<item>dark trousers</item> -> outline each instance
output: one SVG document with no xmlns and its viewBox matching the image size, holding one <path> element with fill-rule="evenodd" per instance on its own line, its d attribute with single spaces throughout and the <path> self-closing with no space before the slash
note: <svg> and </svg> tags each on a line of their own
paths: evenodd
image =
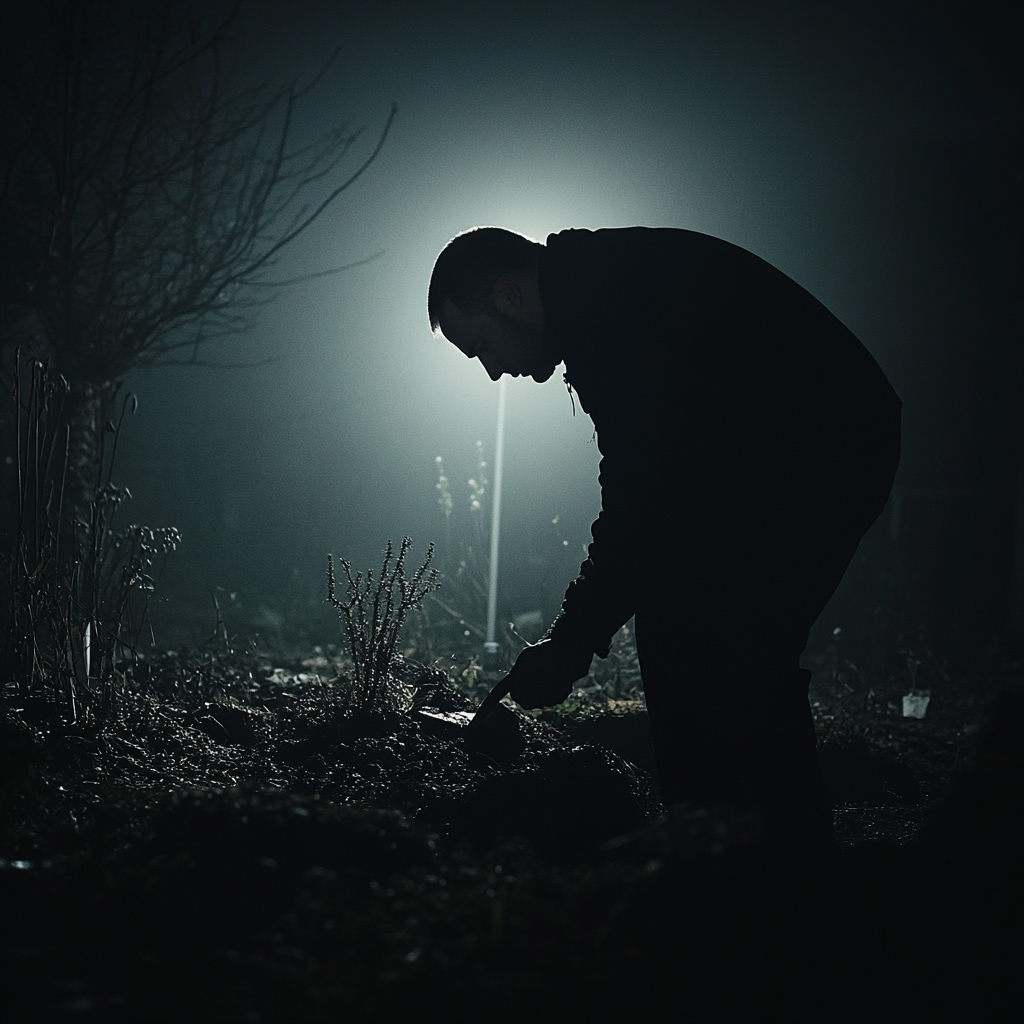
<svg viewBox="0 0 1024 1024">
<path fill-rule="evenodd" d="M 829 429 L 814 432 L 812 441 L 740 464 L 739 483 L 717 501 L 711 495 L 692 516 L 682 516 L 672 578 L 660 574 L 636 612 L 636 637 L 663 802 L 728 803 L 756 808 L 780 829 L 831 829 L 831 815 L 816 756 L 814 730 L 807 695 L 810 673 L 798 667 L 811 627 L 838 586 L 860 542 L 887 502 L 900 456 L 900 412 L 866 408 Z"/>
</svg>

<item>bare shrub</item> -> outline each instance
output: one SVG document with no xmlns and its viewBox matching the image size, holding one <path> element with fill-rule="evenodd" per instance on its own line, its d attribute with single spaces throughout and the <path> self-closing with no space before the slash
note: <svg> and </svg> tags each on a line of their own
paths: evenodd
<svg viewBox="0 0 1024 1024">
<path fill-rule="evenodd" d="M 338 598 L 333 556 L 328 554 L 328 600 L 338 611 L 346 632 L 353 669 L 350 694 L 354 704 L 361 708 L 388 708 L 398 704 L 400 687 L 396 685 L 392 672 L 401 631 L 407 613 L 420 605 L 424 598 L 439 587 L 437 570 L 430 568 L 435 546 L 430 543 L 424 563 L 407 579 L 405 572 L 405 558 L 413 542 L 405 536 L 395 559 L 392 542 L 388 542 L 380 574 L 375 578 L 372 570 L 353 574 L 350 563 L 344 559 L 338 559 L 346 578 L 347 600 Z"/>
</svg>

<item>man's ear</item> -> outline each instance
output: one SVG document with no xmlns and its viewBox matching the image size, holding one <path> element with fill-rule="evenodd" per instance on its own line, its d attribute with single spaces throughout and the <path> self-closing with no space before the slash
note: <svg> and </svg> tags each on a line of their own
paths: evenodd
<svg viewBox="0 0 1024 1024">
<path fill-rule="evenodd" d="M 497 310 L 508 315 L 514 315 L 521 312 L 524 298 L 522 288 L 513 278 L 505 276 L 495 280 L 492 290 L 492 296 Z"/>
</svg>

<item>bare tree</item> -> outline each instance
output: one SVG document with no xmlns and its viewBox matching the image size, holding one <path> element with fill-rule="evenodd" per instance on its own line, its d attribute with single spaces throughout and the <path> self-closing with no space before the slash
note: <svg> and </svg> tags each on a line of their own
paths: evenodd
<svg viewBox="0 0 1024 1024">
<path fill-rule="evenodd" d="M 176 363 L 205 364 L 210 341 L 249 329 L 259 308 L 282 287 L 320 274 L 284 281 L 273 277 L 279 256 L 359 178 L 380 152 L 397 109 L 393 107 L 369 154 L 356 163 L 353 148 L 362 131 L 342 125 L 313 141 L 297 140 L 296 115 L 331 63 L 304 85 L 292 81 L 280 87 L 239 85 L 228 60 L 238 6 L 212 27 L 182 3 L 90 2 L 59 0 L 47 10 L 45 32 L 31 40 L 7 31 L 0 83 L 0 338 L 5 343 L 29 341 L 33 350 L 47 355 L 71 386 L 66 405 L 71 441 L 69 504 L 79 519 L 91 493 L 103 402 L 120 376 L 133 367 Z"/>
</svg>

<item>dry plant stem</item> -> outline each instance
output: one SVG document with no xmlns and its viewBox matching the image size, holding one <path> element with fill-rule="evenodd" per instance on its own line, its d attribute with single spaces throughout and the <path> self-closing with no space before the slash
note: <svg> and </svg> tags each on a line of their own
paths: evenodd
<svg viewBox="0 0 1024 1024">
<path fill-rule="evenodd" d="M 67 435 L 58 425 L 67 385 L 62 377 L 51 375 L 46 364 L 32 357 L 24 369 L 19 348 L 14 355 L 14 378 L 10 393 L 14 404 L 17 527 L 11 548 L 1 560 L 8 581 L 5 596 L 4 681 L 15 679 L 23 696 L 39 686 L 44 676 L 47 658 L 41 644 L 45 636 L 59 667 L 69 668 L 69 638 L 65 618 L 59 606 L 59 540 L 57 526 L 62 509 L 67 447 Z M 67 700 L 73 711 L 75 702 L 71 677 L 66 675 L 69 689 Z M 63 448 L 64 458 L 59 461 L 60 477 L 55 481 L 57 467 L 54 461 Z"/>
<path fill-rule="evenodd" d="M 350 563 L 344 559 L 338 560 L 345 574 L 347 601 L 338 598 L 333 556 L 329 554 L 327 571 L 328 591 L 327 599 L 338 611 L 343 620 L 353 666 L 355 704 L 364 708 L 381 708 L 393 703 L 389 691 L 390 670 L 396 655 L 401 629 L 407 613 L 418 606 L 427 595 L 437 588 L 437 572 L 430 568 L 435 546 L 430 543 L 425 561 L 408 579 L 405 574 L 405 558 L 413 542 L 406 536 L 395 559 L 392 542 L 388 542 L 380 575 L 375 581 L 373 571 L 353 573 Z"/>
<path fill-rule="evenodd" d="M 68 383 L 36 358 L 24 369 L 18 352 L 15 356 L 12 395 L 15 402 L 16 531 L 11 550 L 0 561 L 8 584 L 4 593 L 3 681 L 15 680 L 22 696 L 35 692 L 64 703 L 71 720 L 78 720 L 86 692 L 97 689 L 101 708 L 109 705 L 116 653 L 133 652 L 148 618 L 148 601 L 154 585 L 150 570 L 161 551 L 165 560 L 180 538 L 175 528 L 155 529 L 134 525 L 116 534 L 111 528 L 112 516 L 129 492 L 112 484 L 111 473 L 119 435 L 129 408 L 134 411 L 134 396 L 126 396 L 117 425 L 107 420 L 107 433 L 114 435 L 109 454 L 102 443 L 95 469 L 96 492 L 88 507 L 88 523 L 76 523 L 77 530 L 63 529 L 72 513 L 63 501 L 68 462 L 68 432 L 59 415 Z M 62 548 L 62 536 L 72 543 L 70 550 Z"/>
</svg>

